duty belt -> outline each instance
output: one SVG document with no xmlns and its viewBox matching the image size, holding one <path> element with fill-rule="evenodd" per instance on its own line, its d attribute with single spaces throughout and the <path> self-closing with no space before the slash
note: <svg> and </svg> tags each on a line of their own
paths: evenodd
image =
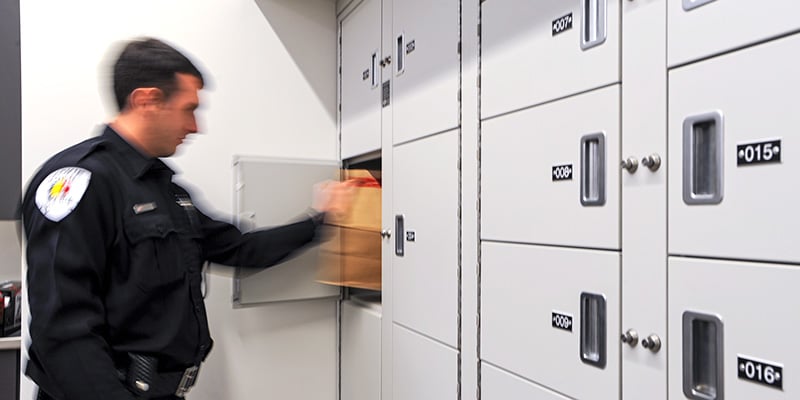
<svg viewBox="0 0 800 400">
<path fill-rule="evenodd" d="M 199 369 L 197 364 L 182 371 L 168 372 L 157 372 L 158 360 L 154 357 L 129 353 L 130 363 L 127 368 L 118 370 L 120 377 L 126 384 L 129 390 L 144 398 L 152 398 L 173 395 L 183 398 L 195 383 Z"/>
</svg>

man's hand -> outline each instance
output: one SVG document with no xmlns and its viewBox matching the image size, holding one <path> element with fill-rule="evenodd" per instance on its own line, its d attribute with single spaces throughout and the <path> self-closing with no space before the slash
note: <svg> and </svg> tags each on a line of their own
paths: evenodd
<svg viewBox="0 0 800 400">
<path fill-rule="evenodd" d="M 312 204 L 312 208 L 318 212 L 323 212 L 335 219 L 341 219 L 349 212 L 353 201 L 354 189 L 352 182 L 343 182 L 325 181 L 314 185 L 314 192 Z"/>
</svg>

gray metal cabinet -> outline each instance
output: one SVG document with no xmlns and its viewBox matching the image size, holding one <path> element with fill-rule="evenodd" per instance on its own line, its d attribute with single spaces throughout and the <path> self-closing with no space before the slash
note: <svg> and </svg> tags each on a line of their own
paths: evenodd
<svg viewBox="0 0 800 400">
<path fill-rule="evenodd" d="M 19 1 L 4 0 L 0 2 L 0 94 L 0 157 L 0 185 L 3 189 L 0 195 L 0 219 L 5 220 L 18 219 L 16 212 L 20 200 L 21 188 L 21 97 L 20 32 L 20 8 Z"/>
</svg>

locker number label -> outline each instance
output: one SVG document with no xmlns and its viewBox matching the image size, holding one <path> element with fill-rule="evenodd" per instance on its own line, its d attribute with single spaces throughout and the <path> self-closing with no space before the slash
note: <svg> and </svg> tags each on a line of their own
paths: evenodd
<svg viewBox="0 0 800 400">
<path fill-rule="evenodd" d="M 368 69 L 364 71 L 363 70 L 362 76 L 362 80 L 368 80 L 370 76 L 370 70 Z"/>
<path fill-rule="evenodd" d="M 409 54 L 414 51 L 416 47 L 415 44 L 415 40 L 412 40 L 406 44 L 406 51 L 405 49 L 406 54 Z"/>
<path fill-rule="evenodd" d="M 758 164 L 773 163 L 781 163 L 781 158 L 782 148 L 780 139 L 776 140 L 764 141 L 755 143 L 741 144 L 737 144 L 737 166 L 742 166 Z"/>
<path fill-rule="evenodd" d="M 406 233 L 406 241 L 413 242 L 415 242 L 416 236 L 416 235 L 415 231 L 411 230 L 407 230 Z"/>
<path fill-rule="evenodd" d="M 557 181 L 572 180 L 573 174 L 574 169 L 572 163 L 567 165 L 552 166 L 552 181 Z"/>
<path fill-rule="evenodd" d="M 568 331 L 572 333 L 573 321 L 573 317 L 570 315 L 554 311 L 552 313 L 552 327 L 559 329 Z"/>
<path fill-rule="evenodd" d="M 552 36 L 556 36 L 558 34 L 571 29 L 573 24 L 573 12 L 557 19 L 553 21 L 552 26 Z"/>
<path fill-rule="evenodd" d="M 773 363 L 765 362 L 738 356 L 737 360 L 738 378 L 744 380 L 769 386 L 778 389 L 783 390 L 783 367 Z"/>
</svg>

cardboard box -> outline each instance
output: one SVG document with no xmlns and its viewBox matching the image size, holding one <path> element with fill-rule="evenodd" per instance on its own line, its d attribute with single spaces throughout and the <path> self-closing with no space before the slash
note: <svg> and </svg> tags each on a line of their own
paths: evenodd
<svg viewBox="0 0 800 400">
<path fill-rule="evenodd" d="M 354 187 L 352 202 L 349 212 L 345 215 L 326 219 L 326 234 L 332 236 L 320 246 L 320 260 L 317 281 L 321 283 L 374 290 L 381 290 L 381 190 L 379 182 L 366 170 L 347 170 L 345 176 Z"/>
</svg>

